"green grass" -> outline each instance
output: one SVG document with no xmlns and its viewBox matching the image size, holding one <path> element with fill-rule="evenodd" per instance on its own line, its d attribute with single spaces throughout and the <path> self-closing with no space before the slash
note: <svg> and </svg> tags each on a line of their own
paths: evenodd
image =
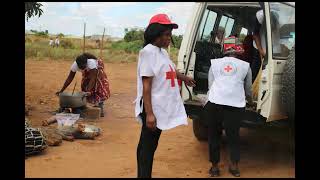
<svg viewBox="0 0 320 180">
<path fill-rule="evenodd" d="M 115 50 L 123 50 L 128 53 L 138 53 L 141 48 L 142 50 L 143 46 L 143 41 L 139 40 L 135 40 L 137 41 L 127 42 L 123 41 L 115 42 L 111 44 L 111 48 Z"/>
<path fill-rule="evenodd" d="M 25 59 L 44 60 L 50 59 L 53 60 L 73 60 L 82 53 L 82 43 L 81 39 L 66 38 L 60 39 L 60 44 L 65 44 L 64 47 L 60 46 L 54 48 L 49 46 L 49 38 L 38 37 L 34 36 L 25 36 Z M 137 41 L 127 42 L 123 41 L 115 42 L 105 42 L 103 46 L 103 53 L 102 55 L 105 62 L 133 62 L 137 61 L 138 57 L 138 51 L 142 48 L 143 42 L 138 40 Z M 84 51 L 91 53 L 96 56 L 100 58 L 100 50 L 97 46 L 94 41 L 86 40 L 86 50 Z M 171 48 L 171 54 L 170 52 L 171 59 L 175 62 L 177 61 L 178 49 L 175 48 Z"/>
</svg>

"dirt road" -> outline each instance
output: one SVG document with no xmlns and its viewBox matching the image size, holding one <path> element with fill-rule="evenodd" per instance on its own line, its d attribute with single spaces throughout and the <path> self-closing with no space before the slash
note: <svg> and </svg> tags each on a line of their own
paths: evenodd
<svg viewBox="0 0 320 180">
<path fill-rule="evenodd" d="M 29 157 L 25 160 L 25 177 L 136 177 L 136 149 L 140 132 L 140 125 L 134 120 L 134 107 L 132 103 L 135 98 L 136 88 L 136 63 L 129 64 L 106 64 L 106 70 L 110 81 L 111 97 L 106 103 L 106 116 L 95 124 L 103 129 L 103 134 L 95 140 L 77 140 L 73 142 L 64 141 L 60 146 L 50 147 L 42 154 Z M 160 139 L 158 148 L 155 154 L 153 169 L 153 177 L 208 177 L 208 170 L 210 166 L 208 159 L 208 149 L 207 142 L 198 142 L 192 133 L 192 121 L 189 120 L 189 126 L 182 126 L 163 132 Z M 288 143 L 287 132 L 276 136 L 269 131 L 264 133 L 254 130 L 241 129 L 241 177 L 295 177 L 295 167 L 294 154 Z M 62 87 L 71 65 L 71 61 L 39 61 L 27 60 L 25 72 L 25 102 L 33 107 L 29 118 L 34 126 L 40 126 L 41 120 L 51 117 L 50 113 L 58 108 L 58 98 L 53 94 Z M 227 171 L 228 163 L 228 155 L 224 144 L 221 156 L 221 163 L 222 177 L 231 177 Z M 81 74 L 77 73 L 75 78 L 78 82 L 76 89 L 80 90 Z M 66 91 L 72 91 L 75 81 L 74 81 Z"/>
</svg>

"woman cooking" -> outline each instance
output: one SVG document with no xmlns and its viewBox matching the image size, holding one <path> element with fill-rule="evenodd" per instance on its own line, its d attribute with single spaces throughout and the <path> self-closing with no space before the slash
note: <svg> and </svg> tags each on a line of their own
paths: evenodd
<svg viewBox="0 0 320 180">
<path fill-rule="evenodd" d="M 103 107 L 104 103 L 110 96 L 109 84 L 107 76 L 104 71 L 104 64 L 102 60 L 97 58 L 93 55 L 88 53 L 84 53 L 77 57 L 74 63 L 72 64 L 70 72 L 61 90 L 56 93 L 57 96 L 64 91 L 70 84 L 74 78 L 77 71 L 81 71 L 82 75 L 81 90 L 87 94 L 87 101 L 101 108 L 101 117 L 104 117 L 104 109 Z"/>
</svg>

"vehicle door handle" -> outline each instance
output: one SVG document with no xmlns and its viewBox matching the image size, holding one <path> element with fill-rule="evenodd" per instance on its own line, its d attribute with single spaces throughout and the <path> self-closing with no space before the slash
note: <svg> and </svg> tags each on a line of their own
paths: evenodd
<svg viewBox="0 0 320 180">
<path fill-rule="evenodd" d="M 262 99 L 263 101 L 263 99 L 265 95 L 267 90 L 264 90 L 262 93 L 261 101 Z"/>
</svg>

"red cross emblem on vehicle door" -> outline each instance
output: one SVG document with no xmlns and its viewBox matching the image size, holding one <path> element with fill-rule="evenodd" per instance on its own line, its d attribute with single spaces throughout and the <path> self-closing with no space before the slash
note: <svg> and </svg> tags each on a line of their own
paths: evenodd
<svg viewBox="0 0 320 180">
<path fill-rule="evenodd" d="M 175 87 L 175 81 L 174 81 L 176 78 L 176 73 L 171 66 L 172 65 L 169 65 L 170 69 L 170 71 L 166 72 L 166 78 L 167 80 L 171 80 L 171 87 Z"/>
</svg>

